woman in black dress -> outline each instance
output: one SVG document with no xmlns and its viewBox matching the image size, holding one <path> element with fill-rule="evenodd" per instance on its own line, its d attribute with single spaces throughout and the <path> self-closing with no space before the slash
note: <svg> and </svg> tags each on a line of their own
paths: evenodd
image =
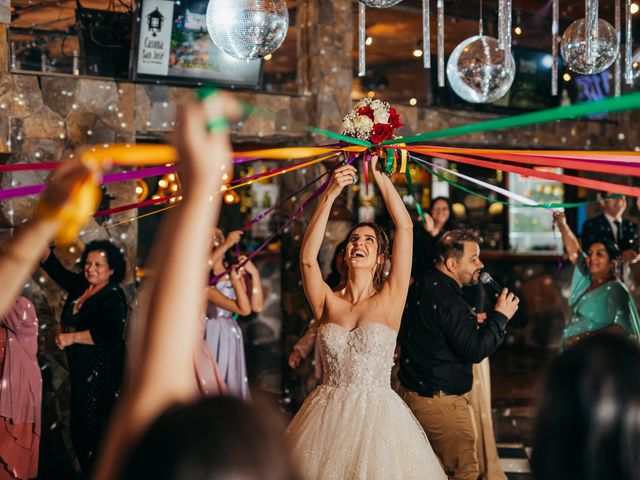
<svg viewBox="0 0 640 480">
<path fill-rule="evenodd" d="M 41 266 L 58 285 L 68 292 L 61 319 L 62 331 L 56 338 L 56 346 L 66 351 L 69 367 L 71 386 L 71 437 L 75 452 L 85 475 L 89 475 L 121 386 L 125 352 L 124 335 L 128 308 L 125 294 L 119 285 L 125 275 L 126 263 L 122 252 L 109 241 L 103 240 L 87 244 L 80 263 L 83 267 L 83 273 L 74 273 L 64 267 L 52 251 L 48 252 Z"/>
</svg>

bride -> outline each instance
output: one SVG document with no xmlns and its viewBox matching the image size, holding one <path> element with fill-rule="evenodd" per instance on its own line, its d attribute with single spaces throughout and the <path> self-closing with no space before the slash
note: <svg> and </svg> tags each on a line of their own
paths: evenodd
<svg viewBox="0 0 640 480">
<path fill-rule="evenodd" d="M 309 395 L 287 429 L 294 460 L 304 480 L 323 479 L 447 479 L 422 429 L 410 410 L 390 386 L 390 377 L 396 340 L 409 285 L 412 254 L 412 221 L 390 179 L 376 168 L 374 159 L 373 176 L 396 228 L 390 272 L 385 281 L 382 268 L 389 257 L 389 242 L 383 230 L 375 224 L 363 223 L 356 225 L 348 235 L 344 258 L 347 283 L 342 290 L 334 291 L 324 282 L 317 259 L 332 205 L 344 187 L 353 184 L 357 174 L 354 166 L 344 165 L 335 170 L 306 231 L 301 250 L 301 266 L 304 289 L 315 318 L 319 319 L 318 340 L 324 368 L 324 383 Z"/>
</svg>

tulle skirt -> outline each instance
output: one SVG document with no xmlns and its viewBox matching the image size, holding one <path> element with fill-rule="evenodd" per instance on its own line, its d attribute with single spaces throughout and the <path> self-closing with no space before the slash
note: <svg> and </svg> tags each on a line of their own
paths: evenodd
<svg viewBox="0 0 640 480">
<path fill-rule="evenodd" d="M 389 387 L 370 388 L 340 387 L 321 385 L 306 400 L 286 430 L 293 454 L 293 459 L 303 480 L 402 480 L 409 479 L 446 480 L 446 476 L 421 427 L 403 400 Z"/>
</svg>

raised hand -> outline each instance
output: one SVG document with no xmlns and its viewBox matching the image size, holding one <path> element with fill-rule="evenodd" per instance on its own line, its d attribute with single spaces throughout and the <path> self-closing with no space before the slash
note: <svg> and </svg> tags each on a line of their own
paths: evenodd
<svg viewBox="0 0 640 480">
<path fill-rule="evenodd" d="M 327 195 L 334 198 L 340 195 L 344 187 L 354 184 L 357 180 L 357 170 L 351 165 L 342 165 L 334 170 L 326 190 Z"/>
<path fill-rule="evenodd" d="M 224 243 L 229 247 L 237 244 L 241 239 L 244 232 L 240 230 L 230 231 L 226 238 Z"/>
</svg>

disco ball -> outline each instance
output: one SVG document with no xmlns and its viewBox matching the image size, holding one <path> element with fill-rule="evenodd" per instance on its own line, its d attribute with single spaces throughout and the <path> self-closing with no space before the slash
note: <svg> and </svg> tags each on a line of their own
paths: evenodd
<svg viewBox="0 0 640 480">
<path fill-rule="evenodd" d="M 447 77 L 452 88 L 456 94 L 468 102 L 477 103 L 490 103 L 504 96 L 511 86 L 515 76 L 515 61 L 511 54 L 505 59 L 505 52 L 498 48 L 498 41 L 493 37 L 477 35 L 469 38 L 460 43 L 453 51 L 447 63 Z"/>
<path fill-rule="evenodd" d="M 560 52 L 568 68 L 573 71 L 579 74 L 594 74 L 599 73 L 607 69 L 615 60 L 618 53 L 618 42 L 616 32 L 612 25 L 601 19 L 598 20 L 598 32 L 596 37 L 592 41 L 592 61 L 588 63 L 586 58 L 585 19 L 580 19 L 572 23 L 565 31 L 562 36 Z"/>
<path fill-rule="evenodd" d="M 360 2 L 364 4 L 368 7 L 377 8 L 385 8 L 393 6 L 401 2 L 403 0 L 359 0 Z"/>
<path fill-rule="evenodd" d="M 632 54 L 632 71 L 633 85 L 636 89 L 640 87 L 640 47 Z"/>
<path fill-rule="evenodd" d="M 289 22 L 288 10 L 284 0 L 210 0 L 206 13 L 206 23 L 209 34 L 214 44 L 226 53 L 235 58 L 243 60 L 251 60 L 263 57 L 273 52 L 280 47 L 287 33 Z"/>
</svg>

